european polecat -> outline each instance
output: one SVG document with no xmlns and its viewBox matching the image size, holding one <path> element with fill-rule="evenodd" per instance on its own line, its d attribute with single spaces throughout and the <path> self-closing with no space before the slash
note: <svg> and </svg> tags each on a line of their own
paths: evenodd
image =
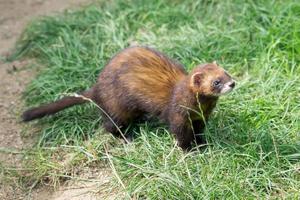
<svg viewBox="0 0 300 200">
<path fill-rule="evenodd" d="M 234 88 L 235 83 L 227 72 L 215 63 L 203 64 L 195 67 L 188 75 L 182 65 L 177 62 L 172 60 L 163 54 L 153 49 L 146 47 L 130 47 L 123 50 L 114 56 L 104 68 L 100 74 L 97 82 L 92 88 L 79 94 L 85 97 L 92 100 L 107 113 L 102 113 L 103 125 L 106 130 L 116 135 L 120 134 L 118 128 L 126 128 L 130 122 L 141 117 L 147 113 L 158 118 L 169 125 L 170 130 L 175 136 L 178 142 L 178 145 L 184 149 L 190 148 L 193 141 L 199 144 L 204 142 L 202 134 L 206 121 L 215 106 L 219 96 L 229 92 Z M 30 109 L 23 113 L 22 120 L 27 121 L 53 114 L 61 110 L 77 104 L 87 103 L 87 99 L 79 97 L 65 97 L 55 102 Z"/>
</svg>

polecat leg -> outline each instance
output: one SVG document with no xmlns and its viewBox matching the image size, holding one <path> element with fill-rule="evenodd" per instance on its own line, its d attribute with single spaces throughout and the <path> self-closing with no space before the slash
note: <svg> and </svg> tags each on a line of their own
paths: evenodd
<svg viewBox="0 0 300 200">
<path fill-rule="evenodd" d="M 194 140 L 194 136 L 191 125 L 186 119 L 186 117 L 181 115 L 180 113 L 173 113 L 169 118 L 169 124 L 170 130 L 175 136 L 177 140 L 178 144 L 178 146 L 185 150 L 190 150 L 191 148 L 192 141 Z"/>
<path fill-rule="evenodd" d="M 109 118 L 105 116 L 103 116 L 102 119 L 103 123 L 103 127 L 104 127 L 106 131 L 111 133 L 115 136 L 120 137 L 122 133 L 122 130 L 127 127 L 127 125 L 126 121 L 120 119 L 114 118 Z"/>
<path fill-rule="evenodd" d="M 105 117 L 104 114 L 102 115 L 103 123 L 103 127 L 104 127 L 106 131 L 111 133 L 116 137 L 122 138 L 123 139 L 127 142 L 131 142 L 133 139 L 131 134 L 127 131 L 129 125 L 134 119 L 135 115 L 127 112 L 128 113 L 125 115 L 120 115 L 116 117 L 112 117 L 108 118 L 105 114 Z M 123 114 L 126 113 L 126 112 L 123 112 Z"/>
<path fill-rule="evenodd" d="M 195 140 L 197 145 L 205 144 L 206 142 L 204 134 L 205 124 L 203 120 L 196 120 L 192 122 L 193 129 L 194 133 Z"/>
</svg>

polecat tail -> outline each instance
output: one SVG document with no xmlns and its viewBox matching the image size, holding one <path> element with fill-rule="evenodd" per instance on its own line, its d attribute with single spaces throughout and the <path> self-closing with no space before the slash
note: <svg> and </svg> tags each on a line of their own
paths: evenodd
<svg viewBox="0 0 300 200">
<path fill-rule="evenodd" d="M 75 105 L 86 103 L 88 100 L 81 97 L 70 96 L 66 96 L 61 99 L 51 103 L 39 106 L 39 107 L 32 108 L 26 111 L 22 114 L 22 118 L 24 122 L 30 121 L 36 119 L 41 118 L 45 116 L 54 114 L 62 110 Z M 79 93 L 79 95 L 81 95 L 89 99 L 93 99 L 93 88 L 89 89 L 89 90 Z"/>
</svg>

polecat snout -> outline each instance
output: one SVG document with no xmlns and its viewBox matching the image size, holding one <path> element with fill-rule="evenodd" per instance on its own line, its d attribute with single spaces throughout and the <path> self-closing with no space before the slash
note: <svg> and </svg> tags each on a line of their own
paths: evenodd
<svg viewBox="0 0 300 200">
<path fill-rule="evenodd" d="M 202 134 L 205 126 L 204 122 L 209 116 L 215 106 L 219 96 L 229 92 L 234 88 L 235 83 L 227 72 L 215 63 L 210 63 L 197 66 L 190 74 L 187 74 L 182 65 L 159 52 L 153 49 L 146 47 L 130 47 L 123 50 L 114 56 L 104 68 L 100 74 L 97 82 L 91 89 L 80 94 L 87 98 L 91 99 L 104 110 L 106 114 L 102 113 L 103 125 L 105 129 L 115 135 L 120 135 L 118 128 L 126 128 L 130 122 L 141 117 L 146 114 L 154 115 L 169 125 L 171 131 L 175 136 L 178 142 L 178 145 L 184 149 L 190 148 L 193 141 L 199 144 L 204 142 Z M 30 109 L 23 113 L 23 120 L 27 121 L 53 114 L 61 110 L 74 105 L 87 102 L 87 100 L 79 97 L 64 97 L 58 101 Z"/>
</svg>

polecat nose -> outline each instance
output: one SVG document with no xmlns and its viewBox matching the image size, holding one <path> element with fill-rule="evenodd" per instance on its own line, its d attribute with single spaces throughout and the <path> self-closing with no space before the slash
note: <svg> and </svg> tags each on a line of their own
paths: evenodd
<svg viewBox="0 0 300 200">
<path fill-rule="evenodd" d="M 231 82 L 229 86 L 232 88 L 236 87 L 235 86 L 235 81 L 232 81 L 232 84 Z"/>
</svg>

